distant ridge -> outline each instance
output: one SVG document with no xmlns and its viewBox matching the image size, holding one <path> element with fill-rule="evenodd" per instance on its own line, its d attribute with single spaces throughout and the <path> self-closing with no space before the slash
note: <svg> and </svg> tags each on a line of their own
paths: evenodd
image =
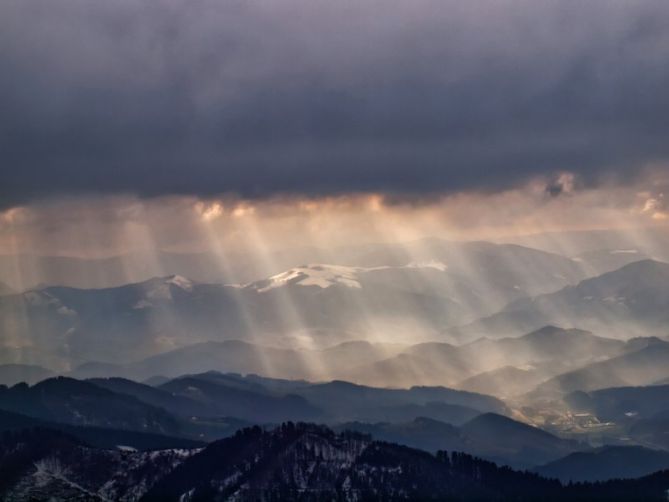
<svg viewBox="0 0 669 502">
<path fill-rule="evenodd" d="M 497 313 L 454 331 L 463 338 L 471 333 L 516 333 L 530 331 L 549 324 L 578 327 L 615 338 L 625 339 L 637 336 L 664 335 L 669 317 L 669 263 L 650 260 L 641 260 L 626 265 L 621 268 L 593 278 L 586 279 L 573 286 L 567 286 L 556 292 L 518 300 L 511 303 Z"/>
</svg>

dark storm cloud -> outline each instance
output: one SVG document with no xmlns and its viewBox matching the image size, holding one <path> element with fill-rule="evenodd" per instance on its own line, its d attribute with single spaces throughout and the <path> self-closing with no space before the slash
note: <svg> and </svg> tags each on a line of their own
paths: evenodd
<svg viewBox="0 0 669 502">
<path fill-rule="evenodd" d="M 550 177 L 563 170 L 574 171 L 583 183 L 594 183 L 603 176 L 629 177 L 648 162 L 664 162 L 669 155 L 669 64 L 669 3 L 664 0 L 623 1 L 375 1 L 198 1 L 114 2 L 5 0 L 0 5 L 0 204 L 6 206 L 41 197 L 66 194 L 132 192 L 147 196 L 178 193 L 208 195 L 228 191 L 255 198 L 284 192 L 313 195 L 357 191 L 383 191 L 396 196 L 504 188 L 540 174 Z"/>
</svg>

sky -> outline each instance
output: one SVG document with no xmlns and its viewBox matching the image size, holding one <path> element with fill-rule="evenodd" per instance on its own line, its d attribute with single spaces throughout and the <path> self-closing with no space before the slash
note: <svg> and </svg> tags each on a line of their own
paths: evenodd
<svg viewBox="0 0 669 502">
<path fill-rule="evenodd" d="M 0 3 L 0 240 L 3 252 L 103 255 L 146 246 L 174 249 L 203 249 L 215 234 L 222 246 L 292 246 L 300 242 L 335 243 L 359 240 L 406 239 L 435 234 L 451 238 L 476 238 L 568 229 L 652 226 L 665 227 L 668 213 L 664 196 L 669 180 L 669 67 L 669 3 L 663 0 L 501 0 L 497 1 L 373 0 L 331 2 L 317 0 L 247 1 L 179 0 L 93 2 L 74 0 L 7 0 Z"/>
</svg>

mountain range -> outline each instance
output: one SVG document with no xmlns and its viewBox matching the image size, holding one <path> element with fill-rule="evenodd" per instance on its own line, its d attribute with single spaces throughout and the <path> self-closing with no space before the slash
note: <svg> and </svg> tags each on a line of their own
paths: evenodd
<svg viewBox="0 0 669 502">
<path fill-rule="evenodd" d="M 551 325 L 589 330 L 603 337 L 623 339 L 638 335 L 663 334 L 669 300 L 669 264 L 644 259 L 592 278 L 576 260 L 515 245 L 501 245 L 482 242 L 458 243 L 426 239 L 408 247 L 379 245 L 342 253 L 344 257 L 333 264 L 298 265 L 263 279 L 240 284 L 204 283 L 175 274 L 110 288 L 84 289 L 56 285 L 0 296 L 0 363 L 38 365 L 62 372 L 90 362 L 137 361 L 198 343 L 235 340 L 290 349 L 322 349 L 347 342 L 383 340 L 383 345 L 399 347 L 434 340 L 459 346 L 481 338 L 514 337 Z M 328 368 L 319 377 L 352 379 L 374 384 L 392 373 L 397 381 L 415 377 L 414 383 L 434 383 L 419 347 L 412 354 L 390 349 L 387 360 L 366 358 L 335 374 Z M 519 364 L 509 361 L 496 365 L 447 365 L 454 373 L 439 381 L 450 385 L 481 373 Z M 293 378 L 317 374 L 297 360 L 294 374 L 276 373 Z M 379 363 L 370 375 L 359 374 L 361 368 Z M 244 371 L 258 371 L 258 364 Z"/>
<path fill-rule="evenodd" d="M 669 264 L 647 259 L 651 255 L 638 249 L 585 249 L 569 257 L 515 245 L 425 239 L 405 246 L 369 245 L 329 250 L 305 249 L 303 254 L 319 260 L 293 263 L 288 255 L 255 269 L 264 275 L 234 281 L 220 268 L 208 275 L 206 267 L 218 267 L 215 257 L 161 256 L 160 276 L 134 282 L 114 284 L 125 259 L 110 259 L 83 283 L 84 260 L 53 259 L 51 274 L 83 267 L 69 283 L 17 288 L 12 280 L 0 295 L 0 465 L 13 466 L 0 482 L 0 499 L 29 500 L 53 496 L 89 500 L 189 500 L 234 497 L 238 500 L 339 497 L 351 499 L 452 498 L 513 499 L 597 500 L 640 494 L 653 500 L 666 477 L 669 425 L 669 342 L 664 338 L 669 304 Z M 125 270 L 141 280 L 148 270 Z M 572 485 L 570 481 L 606 483 Z"/>
<path fill-rule="evenodd" d="M 558 375 L 540 384 L 533 392 L 535 396 L 551 397 L 557 394 L 563 394 L 579 390 L 584 391 L 623 386 L 641 386 L 653 384 L 665 376 L 669 367 L 669 342 L 652 338 L 630 340 L 626 344 L 629 350 L 616 357 L 585 365 L 581 368 Z"/>
<path fill-rule="evenodd" d="M 117 377 L 80 380 L 65 377 L 50 378 L 32 386 L 22 383 L 9 387 L 0 387 L 0 432 L 20 434 L 28 428 L 56 431 L 80 449 L 92 446 L 106 450 L 141 451 L 159 448 L 187 448 L 197 455 L 203 444 L 227 437 L 248 424 L 264 424 L 266 428 L 286 420 L 327 422 L 346 439 L 349 430 L 375 439 L 435 453 L 444 450 L 466 454 L 518 469 L 534 469 L 543 475 L 562 479 L 595 480 L 642 476 L 664 468 L 665 453 L 641 447 L 627 449 L 611 446 L 594 449 L 587 443 L 559 437 L 538 427 L 509 418 L 518 412 L 494 397 L 439 387 L 415 387 L 408 389 L 373 388 L 340 381 L 324 383 L 207 372 L 155 380 L 154 386 Z M 664 387 L 655 385 L 635 388 L 608 389 L 567 395 L 565 401 L 575 413 L 584 413 L 617 423 L 621 434 L 626 434 L 631 444 L 645 444 L 667 449 L 663 436 L 669 416 Z M 46 477 L 59 484 L 53 489 L 74 488 L 73 482 L 82 486 L 102 486 L 82 484 L 62 472 L 74 473 L 91 484 L 90 473 L 62 463 L 78 456 L 69 452 L 57 465 L 46 465 L 45 469 L 56 469 Z M 36 467 L 38 475 L 29 469 L 13 489 L 39 499 L 42 480 L 34 487 L 31 480 L 43 479 L 42 467 Z M 107 466 L 116 466 L 117 453 L 99 453 Z M 191 478 L 180 472 L 174 481 L 161 469 L 167 486 Z M 335 437 L 326 429 L 308 426 L 305 430 L 322 432 L 329 438 Z M 59 457 L 60 438 L 51 448 L 51 457 Z M 221 465 L 223 469 L 231 468 L 226 456 Z M 148 463 L 140 472 L 153 469 Z M 96 479 L 109 479 L 100 474 Z M 626 458 L 634 463 L 625 465 Z"/>
<path fill-rule="evenodd" d="M 169 351 L 182 350 L 187 361 L 189 351 L 199 351 L 203 361 L 218 348 L 212 344 L 236 340 L 246 342 L 248 366 L 218 368 L 210 355 L 208 369 L 255 372 L 291 378 L 343 378 L 375 384 L 390 377 L 389 385 L 412 383 L 454 385 L 468 378 L 508 366 L 529 371 L 531 346 L 512 358 L 512 341 L 503 342 L 510 348 L 488 349 L 493 342 L 477 340 L 483 335 L 496 339 L 517 337 L 548 325 L 590 328 L 601 337 L 625 340 L 640 333 L 664 335 L 665 314 L 669 301 L 669 265 L 649 260 L 635 262 L 615 271 L 578 282 L 579 270 L 564 271 L 565 259 L 521 248 L 470 242 L 479 261 L 491 256 L 485 267 L 501 266 L 479 277 L 460 260 L 458 269 L 437 260 L 371 267 L 320 265 L 299 266 L 268 278 L 243 285 L 205 284 L 174 275 L 108 289 L 83 289 L 55 286 L 0 297 L 0 363 L 37 365 L 61 372 L 94 362 L 109 364 L 139 362 L 155 356 L 153 376 L 162 372 L 156 367 Z M 615 348 L 611 341 L 606 349 L 568 344 L 574 351 L 562 360 L 574 367 L 595 354 L 608 357 Z M 521 271 L 501 264 L 525 259 L 529 267 L 546 267 L 522 281 L 507 276 Z M 345 343 L 379 339 L 384 341 L 348 351 L 350 357 L 314 352 L 339 345 L 339 351 L 345 352 Z M 537 382 L 570 369 L 566 367 L 533 373 L 531 379 Z M 291 354 L 265 348 L 261 351 L 250 346 L 262 345 L 300 352 Z M 436 357 L 443 370 L 432 371 Z M 530 292 L 558 291 L 527 297 Z M 329 365 L 331 355 L 340 361 Z M 176 374 L 191 371 L 183 366 Z"/>
<path fill-rule="evenodd" d="M 550 480 L 531 473 L 515 471 L 459 452 L 439 452 L 435 455 L 391 443 L 376 441 L 366 435 L 350 432 L 335 433 L 323 426 L 287 423 L 269 431 L 258 427 L 243 429 L 231 437 L 214 442 L 204 448 L 174 449 L 148 452 L 92 448 L 66 434 L 46 429 L 34 429 L 5 434 L 0 440 L 0 497 L 14 501 L 69 500 L 183 501 L 188 500 L 298 500 L 312 501 L 345 497 L 346 500 L 583 500 L 664 500 L 669 473 L 665 471 L 634 480 L 615 480 L 604 483 L 562 486 L 557 480 Z"/>
<path fill-rule="evenodd" d="M 461 451 L 505 465 L 520 469 L 531 468 L 563 457 L 576 451 L 589 450 L 587 445 L 571 440 L 566 440 L 537 428 L 494 413 L 477 414 L 477 416 L 459 426 L 428 418 L 420 417 L 408 422 L 398 423 L 381 422 L 377 423 L 350 422 L 337 425 L 335 430 L 351 430 L 371 435 L 376 439 L 404 445 L 432 452 L 440 450 Z"/>
<path fill-rule="evenodd" d="M 479 269 L 492 272 L 502 271 L 510 279 L 522 278 L 520 284 L 526 283 L 531 286 L 529 293 L 535 294 L 547 286 L 539 286 L 539 279 L 556 281 L 555 274 L 576 279 L 583 276 L 582 265 L 557 253 L 544 251 L 514 244 L 496 244 L 488 242 L 461 242 L 432 238 L 400 243 L 355 244 L 328 249 L 307 246 L 273 252 L 262 259 L 252 254 L 227 251 L 224 258 L 213 253 L 184 253 L 161 251 L 151 254 L 150 259 L 142 252 L 98 258 L 85 258 L 72 256 L 0 255 L 0 279 L 16 290 L 35 289 L 39 284 L 53 286 L 57 285 L 85 289 L 110 288 L 148 280 L 152 277 L 174 274 L 192 278 L 195 282 L 236 283 L 249 283 L 307 263 L 324 263 L 352 267 L 402 266 L 412 262 L 442 261 L 454 269 L 468 271 L 472 275 Z M 522 269 L 523 260 L 532 266 L 539 275 L 522 280 L 527 275 Z"/>
<path fill-rule="evenodd" d="M 548 324 L 585 329 L 615 338 L 627 339 L 636 336 L 665 335 L 668 317 L 669 293 L 669 264 L 651 260 L 641 260 L 626 265 L 619 269 L 582 281 L 575 285 L 566 286 L 558 291 L 513 301 L 499 312 L 456 330 L 459 337 L 475 333 L 509 333 L 526 332 Z"/>
<path fill-rule="evenodd" d="M 385 342 L 407 342 L 407 333 L 412 333 L 413 340 L 439 337 L 448 328 L 490 313 L 540 286 L 527 283 L 521 287 L 517 283 L 523 281 L 501 279 L 497 282 L 450 272 L 441 262 L 427 262 L 395 267 L 385 266 L 370 268 L 317 265 L 298 267 L 272 277 L 242 286 L 198 283 L 180 276 L 169 276 L 108 289 L 86 290 L 59 286 L 47 287 L 0 297 L 0 343 L 9 347 L 37 347 L 60 358 L 64 366 L 98 360 L 104 361 L 125 360 L 153 355 L 186 344 L 231 339 L 252 340 L 261 339 L 266 343 L 299 345 L 305 337 L 323 346 L 356 339 L 373 339 L 383 333 Z M 14 363 L 38 363 L 30 360 L 5 360 Z"/>
<path fill-rule="evenodd" d="M 632 339 L 626 342 L 597 336 L 585 331 L 548 326 L 517 338 L 483 339 L 457 346 L 445 343 L 427 343 L 412 345 L 347 342 L 324 349 L 301 350 L 271 347 L 238 341 L 205 342 L 170 351 L 129 364 L 87 363 L 63 374 L 77 378 L 88 378 L 117 376 L 140 381 L 161 375 L 167 379 L 186 374 L 195 374 L 210 370 L 264 375 L 280 379 L 305 380 L 337 379 L 375 386 L 405 387 L 412 384 L 446 386 L 509 398 L 525 395 L 550 397 L 559 396 L 577 390 L 589 390 L 617 385 L 650 385 L 666 377 L 667 349 L 669 342 L 653 337 Z M 21 380 L 34 382 L 52 375 L 52 371 L 40 367 L 0 364 L 0 383 L 11 384 Z"/>
<path fill-rule="evenodd" d="M 372 422 L 390 418 L 397 421 L 406 421 L 422 416 L 460 424 L 482 413 L 510 413 L 508 408 L 499 398 L 440 387 L 415 387 L 408 389 L 387 389 L 362 386 L 340 381 L 321 383 L 269 379 L 253 376 L 209 372 L 198 375 L 185 375 L 154 386 L 119 378 L 80 380 L 63 377 L 51 378 L 32 386 L 23 383 L 10 387 L 0 386 L 0 409 L 38 419 L 80 426 L 92 426 L 198 438 L 221 437 L 230 432 L 230 427 L 245 423 L 276 423 L 287 420 L 304 421 L 309 420 L 330 423 L 353 421 Z"/>
</svg>

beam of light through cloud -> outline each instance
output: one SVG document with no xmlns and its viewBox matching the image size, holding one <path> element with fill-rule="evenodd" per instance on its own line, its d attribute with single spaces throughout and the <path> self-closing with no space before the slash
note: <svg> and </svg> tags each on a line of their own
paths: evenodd
<svg viewBox="0 0 669 502">
<path fill-rule="evenodd" d="M 442 239 L 436 243 L 491 239 L 500 242 L 515 242 L 577 258 L 587 251 L 608 247 L 615 252 L 637 252 L 661 260 L 668 259 L 665 223 L 652 216 L 663 207 L 648 200 L 661 201 L 667 185 L 660 178 L 650 178 L 629 186 L 585 187 L 569 176 L 535 181 L 497 194 L 465 192 L 432 199 L 392 198 L 378 194 L 316 198 L 277 198 L 252 201 L 236 197 L 195 198 L 189 197 L 142 198 L 123 196 L 94 199 L 81 197 L 24 206 L 2 212 L 0 238 L 9 254 L 2 280 L 19 291 L 44 283 L 61 284 L 41 261 L 39 267 L 18 266 L 27 254 L 83 257 L 69 279 L 84 287 L 114 286 L 172 274 L 179 260 L 197 258 L 192 279 L 205 283 L 224 283 L 229 290 L 304 265 L 316 263 L 373 270 L 377 259 L 389 260 L 404 287 L 429 297 L 442 295 L 445 309 L 451 300 L 462 305 L 462 323 L 497 312 L 508 300 L 508 287 L 540 286 L 547 293 L 564 284 L 560 277 L 552 288 L 542 277 L 543 271 L 528 267 L 521 256 L 500 255 L 496 266 L 504 269 L 515 285 L 505 284 L 465 247 L 455 245 L 438 265 L 444 269 L 444 280 L 437 283 L 417 280 L 419 271 L 400 267 L 421 267 L 434 261 L 435 237 Z M 378 301 L 367 297 L 350 306 L 349 317 L 356 320 L 334 337 L 317 327 L 319 320 L 287 289 L 279 288 L 262 313 L 249 308 L 249 303 L 234 294 L 221 293 L 221 312 L 226 312 L 216 333 L 208 325 L 200 332 L 191 331 L 166 302 L 147 312 L 146 327 L 155 337 L 145 351 L 162 351 L 201 341 L 240 339 L 259 345 L 299 347 L 304 357 L 298 365 L 313 377 L 340 377 L 318 351 L 338 340 L 363 340 L 382 345 L 390 343 L 408 344 L 431 340 L 451 340 L 451 333 L 426 322 L 416 313 L 425 312 L 420 302 L 413 305 L 413 316 L 379 315 Z M 604 316 L 598 325 L 587 326 L 618 336 L 642 331 Z M 39 341 L 20 339 L 27 328 L 17 311 L 13 324 L 5 327 L 6 334 L 16 333 L 15 342 L 27 349 Z M 281 370 L 263 348 L 255 355 L 266 374 L 281 375 Z M 558 325 L 578 327 L 557 307 L 544 313 Z M 611 240 L 596 237 L 585 244 L 580 237 L 592 231 L 611 232 Z M 406 373 L 416 376 L 416 360 L 400 360 Z M 103 273 L 105 259 L 117 263 L 118 275 Z M 384 243 L 393 244 L 392 253 L 375 258 Z M 424 373 L 421 381 L 434 383 L 433 376 Z M 557 182 L 562 190 L 546 190 Z M 460 282 L 449 275 L 450 270 L 460 277 Z M 275 320 L 277 325 L 267 325 L 267 319 Z M 489 364 L 481 364 L 481 369 L 492 369 Z"/>
<path fill-rule="evenodd" d="M 457 444 L 478 449 L 488 407 L 549 431 L 578 451 L 576 438 L 603 444 L 655 446 L 638 435 L 668 413 L 625 398 L 615 423 L 579 422 L 573 412 L 596 402 L 590 388 L 640 386 L 629 392 L 652 392 L 669 382 L 669 0 L 651 0 L 181 0 L 0 0 L 0 398 L 17 407 L 25 386 L 5 388 L 6 380 L 34 369 L 7 365 L 35 364 L 50 374 L 76 378 L 121 377 L 157 386 L 118 402 L 130 409 L 120 424 L 90 421 L 76 409 L 89 398 L 76 395 L 65 411 L 43 386 L 41 420 L 67 412 L 80 425 L 124 428 L 135 409 L 144 414 L 138 429 L 161 427 L 155 441 L 206 440 L 238 423 L 305 419 L 330 423 L 354 421 L 389 435 L 426 436 L 447 426 L 460 427 Z M 129 382 L 89 380 L 81 386 L 126 386 Z M 522 468 L 547 469 L 537 458 Z M 357 389 L 350 384 L 384 387 L 378 390 Z M 493 450 L 480 456 L 504 461 Z M 12 493 L 28 490 L 24 479 Z M 160 479 L 148 495 L 162 491 Z"/>
<path fill-rule="evenodd" d="M 524 235 L 599 229 L 616 231 L 664 227 L 664 196 L 667 186 L 651 179 L 626 187 L 612 185 L 595 189 L 578 188 L 557 196 L 548 194 L 546 187 L 552 182 L 535 182 L 496 194 L 465 192 L 427 200 L 397 199 L 376 195 L 368 195 L 315 198 L 279 198 L 250 202 L 235 198 L 198 199 L 175 197 L 146 200 L 126 196 L 64 199 L 23 206 L 3 211 L 0 218 L 0 243 L 5 255 L 23 254 L 75 256 L 94 258 L 151 253 L 150 248 L 173 252 L 207 252 L 210 239 L 202 229 L 201 221 L 207 223 L 208 232 L 215 233 L 230 260 L 253 252 L 254 244 L 246 227 L 251 216 L 258 232 L 276 253 L 310 247 L 325 249 L 332 253 L 340 246 L 388 241 L 411 241 L 434 236 L 454 240 L 517 240 Z M 242 282 L 271 275 L 283 270 L 259 265 L 254 276 L 232 282 Z M 154 267 L 152 272 L 157 276 L 161 271 Z"/>
</svg>

